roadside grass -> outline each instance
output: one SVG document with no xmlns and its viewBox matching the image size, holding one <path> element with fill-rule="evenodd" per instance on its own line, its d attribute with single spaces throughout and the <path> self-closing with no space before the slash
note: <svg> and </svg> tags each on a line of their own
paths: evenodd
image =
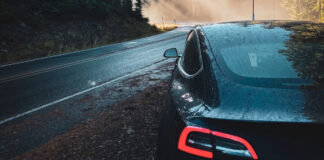
<svg viewBox="0 0 324 160">
<path fill-rule="evenodd" d="M 15 25 L 1 26 L 4 32 L 0 33 L 0 65 L 38 58 L 87 49 L 121 42 L 146 37 L 168 31 L 176 28 L 176 26 L 167 26 L 163 28 L 159 26 L 151 25 L 145 22 L 131 18 L 125 19 L 115 18 L 104 21 L 96 21 L 92 22 L 86 21 L 77 21 L 60 23 L 56 22 L 52 24 L 38 28 L 27 26 L 23 28 L 20 26 Z"/>
</svg>

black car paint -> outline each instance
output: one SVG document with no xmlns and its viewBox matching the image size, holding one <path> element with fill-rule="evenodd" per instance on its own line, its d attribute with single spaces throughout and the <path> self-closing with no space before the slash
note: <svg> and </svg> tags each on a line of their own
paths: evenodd
<svg viewBox="0 0 324 160">
<path fill-rule="evenodd" d="M 255 86 L 239 83 L 227 77 L 220 68 L 218 61 L 208 45 L 210 45 L 205 37 L 203 29 L 199 26 L 194 29 L 198 32 L 203 62 L 203 72 L 195 77 L 188 79 L 184 77 L 180 72 L 177 65 L 174 69 L 170 84 L 169 96 L 165 110 L 162 115 L 160 126 L 158 154 L 158 159 L 204 159 L 183 152 L 176 149 L 180 134 L 184 127 L 189 125 L 202 127 L 239 136 L 249 141 L 256 151 L 260 159 L 279 160 L 314 159 L 323 157 L 321 152 L 324 152 L 324 127 L 322 119 L 313 117 L 319 117 L 302 113 L 301 107 L 294 110 L 289 110 L 289 116 L 298 114 L 304 116 L 305 120 L 295 119 L 288 120 L 280 118 L 286 118 L 279 115 L 283 112 L 277 112 L 278 117 L 274 114 L 267 117 L 268 113 L 263 111 L 262 107 L 271 107 L 271 109 L 276 109 L 284 102 L 286 104 L 307 106 L 307 104 L 314 104 L 322 107 L 323 101 L 321 98 L 323 91 L 311 90 L 304 89 L 303 87 L 295 88 L 279 88 Z M 231 112 L 235 112 L 235 108 L 231 108 L 231 111 L 225 109 L 229 104 L 223 103 L 225 98 L 231 98 L 227 102 L 235 101 L 241 104 L 242 108 L 246 107 L 245 111 L 239 110 L 235 113 L 241 117 L 231 117 Z M 217 108 L 226 115 L 219 118 L 217 115 L 206 117 L 204 114 L 210 112 L 213 108 Z M 259 109 L 255 115 L 250 115 L 249 105 L 256 105 Z M 238 159 L 238 157 L 227 157 L 221 156 L 214 159 Z M 303 95 L 298 99 L 293 98 L 297 95 Z M 324 111 L 320 109 L 317 111 Z"/>
</svg>

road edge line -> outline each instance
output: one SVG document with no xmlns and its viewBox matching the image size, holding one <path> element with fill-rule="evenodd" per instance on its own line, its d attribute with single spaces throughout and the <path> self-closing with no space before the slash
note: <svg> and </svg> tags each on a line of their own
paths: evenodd
<svg viewBox="0 0 324 160">
<path fill-rule="evenodd" d="M 45 59 L 58 57 L 63 56 L 69 55 L 72 54 L 76 54 L 80 52 L 89 51 L 98 49 L 115 45 L 126 43 L 133 42 L 131 41 L 137 40 L 149 38 L 155 36 L 161 35 L 165 33 L 163 33 L 155 35 L 154 35 L 137 39 L 121 42 L 107 45 L 106 45 L 93 48 L 90 48 L 82 50 L 70 52 L 65 53 L 61 54 L 55 55 L 44 57 L 37 58 L 23 61 L 20 61 L 12 63 L 1 65 L 0 64 L 0 68 L 2 68 L 16 65 L 32 62 L 41 60 Z M 175 30 L 173 30 L 169 32 L 165 32 L 167 33 L 169 33 L 171 32 Z M 150 43 L 152 42 L 147 42 Z M 124 48 L 127 49 L 129 48 Z M 145 46 L 145 43 L 144 44 Z"/>
<path fill-rule="evenodd" d="M 93 90 L 104 86 L 119 80 L 127 77 L 131 75 L 142 71 L 148 68 L 163 62 L 167 60 L 168 59 L 163 59 L 163 60 L 156 62 L 148 66 L 142 68 L 134 72 L 128 73 L 124 75 L 108 81 L 101 84 L 87 89 L 73 94 L 57 100 L 51 102 L 41 106 L 35 108 L 22 113 L 16 115 L 5 119 L 0 121 L 0 125 L 2 125 L 13 120 L 17 119 L 32 113 L 43 109 L 53 105 L 64 101 L 77 96 Z"/>
</svg>

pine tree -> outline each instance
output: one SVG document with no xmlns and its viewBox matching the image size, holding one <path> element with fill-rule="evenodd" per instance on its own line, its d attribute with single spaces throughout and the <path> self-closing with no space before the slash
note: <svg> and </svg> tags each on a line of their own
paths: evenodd
<svg viewBox="0 0 324 160">
<path fill-rule="evenodd" d="M 130 15 L 131 15 L 133 11 L 132 10 L 132 0 L 122 0 L 122 4 L 123 12 L 122 10 L 123 14 Z"/>
<path fill-rule="evenodd" d="M 142 10 L 142 0 L 136 0 L 135 7 L 135 17 L 139 19 L 143 19 Z"/>
</svg>

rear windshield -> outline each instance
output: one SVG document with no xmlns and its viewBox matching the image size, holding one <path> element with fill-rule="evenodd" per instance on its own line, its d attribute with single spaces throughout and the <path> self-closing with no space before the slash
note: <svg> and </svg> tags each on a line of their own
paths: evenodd
<svg viewBox="0 0 324 160">
<path fill-rule="evenodd" d="M 281 24 L 251 24 L 247 25 L 241 24 L 229 23 L 227 24 L 219 24 L 208 26 L 203 28 L 209 41 L 214 54 L 220 58 L 216 61 L 221 61 L 229 71 L 240 77 L 255 78 L 288 79 L 305 79 L 322 80 L 323 78 L 324 47 L 323 40 L 323 36 L 320 31 L 323 31 L 323 24 L 317 28 L 310 24 L 305 25 L 301 24 L 288 25 L 283 23 Z"/>
</svg>

